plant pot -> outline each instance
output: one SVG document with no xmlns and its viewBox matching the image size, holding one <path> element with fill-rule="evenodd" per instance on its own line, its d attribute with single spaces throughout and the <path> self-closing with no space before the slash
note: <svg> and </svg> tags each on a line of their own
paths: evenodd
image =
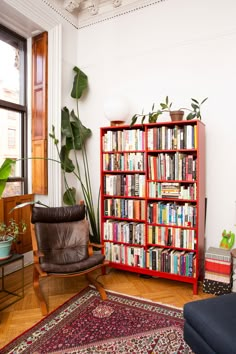
<svg viewBox="0 0 236 354">
<path fill-rule="evenodd" d="M 0 241 L 0 260 L 3 260 L 9 258 L 11 256 L 10 251 L 11 251 L 11 247 L 13 239 L 13 237 L 9 236 L 8 235 L 8 239 L 5 241 Z"/>
<path fill-rule="evenodd" d="M 170 116 L 172 121 L 180 121 L 182 120 L 184 115 L 184 111 L 179 110 L 177 111 L 170 111 Z"/>
</svg>

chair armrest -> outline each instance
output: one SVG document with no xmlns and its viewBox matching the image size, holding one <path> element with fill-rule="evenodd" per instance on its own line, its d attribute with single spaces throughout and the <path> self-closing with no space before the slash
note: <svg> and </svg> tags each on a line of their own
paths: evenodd
<svg viewBox="0 0 236 354">
<path fill-rule="evenodd" d="M 88 246 L 88 252 L 90 257 L 93 253 L 93 249 L 94 247 L 97 248 L 101 249 L 105 247 L 104 245 L 93 243 L 89 243 Z"/>
<path fill-rule="evenodd" d="M 43 257 L 44 255 L 41 251 L 37 250 L 34 251 L 34 256 L 39 257 Z"/>
<path fill-rule="evenodd" d="M 106 246 L 99 244 L 93 243 L 89 243 L 89 247 L 90 246 L 98 248 L 103 248 Z"/>
</svg>

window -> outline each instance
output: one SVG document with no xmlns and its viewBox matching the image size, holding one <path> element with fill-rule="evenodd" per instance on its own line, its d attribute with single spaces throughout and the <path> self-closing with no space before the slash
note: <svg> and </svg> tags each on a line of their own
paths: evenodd
<svg viewBox="0 0 236 354">
<path fill-rule="evenodd" d="M 26 144 L 27 140 L 26 89 L 26 39 L 0 25 L 0 108 L 0 124 L 1 128 L 0 151 L 0 165 L 6 157 L 19 160 L 12 172 L 4 192 L 4 196 L 18 195 L 27 193 L 27 160 L 21 160 L 27 157 L 27 148 Z"/>
<path fill-rule="evenodd" d="M 11 149 L 16 149 L 16 129 L 12 128 L 14 129 L 8 128 L 8 148 Z"/>
</svg>

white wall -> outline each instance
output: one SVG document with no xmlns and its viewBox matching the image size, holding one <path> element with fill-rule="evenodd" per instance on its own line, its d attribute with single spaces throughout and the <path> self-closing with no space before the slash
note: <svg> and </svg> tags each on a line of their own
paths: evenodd
<svg viewBox="0 0 236 354">
<path fill-rule="evenodd" d="M 236 115 L 232 109 L 235 101 L 236 65 L 236 2 L 232 0 L 169 0 L 79 30 L 77 42 L 78 54 L 77 65 L 88 75 L 90 88 L 86 99 L 81 103 L 80 114 L 83 123 L 92 129 L 93 137 L 88 143 L 90 164 L 93 172 L 92 179 L 94 191 L 98 191 L 100 170 L 99 149 L 100 127 L 109 125 L 103 114 L 103 103 L 110 92 L 122 92 L 130 101 L 130 118 L 135 113 L 140 113 L 143 107 L 148 112 L 154 102 L 160 103 L 167 94 L 173 102 L 175 108 L 189 106 L 191 97 L 201 100 L 205 97 L 209 97 L 202 110 L 203 121 L 206 125 L 206 190 L 207 202 L 206 245 L 218 247 L 223 229 L 235 231 L 236 217 L 236 160 L 235 151 Z"/>
</svg>

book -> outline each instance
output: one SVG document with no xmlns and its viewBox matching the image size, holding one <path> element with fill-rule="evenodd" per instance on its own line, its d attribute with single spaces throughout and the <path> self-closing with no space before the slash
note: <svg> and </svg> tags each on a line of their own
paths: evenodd
<svg viewBox="0 0 236 354">
<path fill-rule="evenodd" d="M 226 283 L 230 283 L 231 281 L 231 274 L 227 275 L 228 274 L 221 274 L 213 272 L 207 271 L 205 271 L 205 279 L 213 280 L 216 281 Z"/>
<path fill-rule="evenodd" d="M 231 274 L 232 267 L 231 262 L 221 261 L 213 259 L 207 258 L 205 260 L 205 270 L 221 274 L 225 274 L 227 275 Z"/>
<path fill-rule="evenodd" d="M 205 258 L 215 259 L 223 261 L 231 262 L 231 254 L 230 250 L 220 249 L 222 248 L 209 247 L 205 254 Z"/>
</svg>

